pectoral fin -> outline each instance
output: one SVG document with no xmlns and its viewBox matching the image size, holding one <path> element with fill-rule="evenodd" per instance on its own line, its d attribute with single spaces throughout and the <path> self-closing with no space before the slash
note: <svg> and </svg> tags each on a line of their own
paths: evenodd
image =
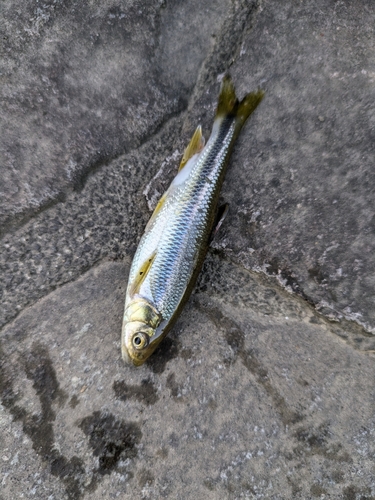
<svg viewBox="0 0 375 500">
<path fill-rule="evenodd" d="M 184 154 L 179 167 L 179 172 L 183 168 L 191 157 L 196 154 L 201 152 L 205 144 L 205 140 L 202 134 L 202 129 L 200 124 L 195 131 L 189 144 L 185 150 Z"/>
<path fill-rule="evenodd" d="M 229 205 L 230 204 L 226 203 L 219 207 L 210 239 L 210 243 L 213 241 L 217 234 L 222 224 L 228 213 L 229 209 Z"/>
<path fill-rule="evenodd" d="M 132 296 L 138 293 L 139 293 L 140 288 L 146 277 L 156 256 L 156 249 L 152 254 L 141 266 L 131 286 L 130 293 L 129 291 L 130 296 Z"/>
</svg>

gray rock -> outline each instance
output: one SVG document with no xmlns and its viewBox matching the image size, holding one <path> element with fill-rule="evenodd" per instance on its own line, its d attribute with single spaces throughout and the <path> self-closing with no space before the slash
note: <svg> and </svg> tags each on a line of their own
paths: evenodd
<svg viewBox="0 0 375 500">
<path fill-rule="evenodd" d="M 123 258 L 124 254 L 132 254 L 149 216 L 144 195 L 152 207 L 175 174 L 178 161 L 189 137 L 181 131 L 184 114 L 166 121 L 159 131 L 132 152 L 121 156 L 87 178 L 83 188 L 70 194 L 65 201 L 50 208 L 17 229 L 16 223 L 0 242 L 0 270 L 4 278 L 0 286 L 3 297 L 3 307 L 0 311 L 0 324 L 4 324 L 17 314 L 24 307 L 62 284 L 75 278 L 104 257 Z M 196 91 L 191 98 L 191 107 L 210 85 L 212 101 L 206 108 L 213 111 L 217 97 L 217 81 L 212 67 L 224 68 L 228 58 L 232 58 L 236 51 L 238 37 L 253 10 L 251 7 L 235 9 L 223 23 L 223 28 L 212 52 L 206 47 L 209 53 L 202 69 Z M 176 39 L 188 41 L 184 35 L 186 28 L 181 24 L 181 32 L 175 32 Z M 167 38 L 166 43 L 169 47 L 173 43 Z M 198 69 L 200 60 L 197 55 L 196 65 Z M 192 9 L 199 16 L 200 9 Z M 184 60 L 179 59 L 180 64 L 184 65 Z M 212 122 L 212 112 L 209 117 Z"/>
<path fill-rule="evenodd" d="M 79 499 L 84 498 L 293 498 L 374 499 L 374 386 L 375 318 L 373 304 L 374 273 L 373 146 L 374 71 L 373 64 L 374 13 L 371 2 L 255 2 L 217 0 L 208 7 L 198 1 L 174 2 L 38 2 L 34 5 L 12 0 L 3 8 L 0 71 L 2 99 L 0 253 L 1 284 L 0 431 L 1 498 Z M 152 209 L 175 174 L 182 151 L 199 122 L 208 137 L 221 75 L 229 69 L 240 95 L 261 85 L 267 92 L 264 100 L 241 134 L 231 160 L 222 196 L 231 209 L 208 255 L 194 293 L 171 334 L 142 368 L 125 367 L 120 357 L 120 332 L 127 275 L 132 256 Z"/>
<path fill-rule="evenodd" d="M 369 498 L 374 495 L 373 468 L 375 423 L 373 409 L 374 387 L 367 382 L 375 377 L 373 359 L 333 333 L 331 325 L 320 318 L 302 299 L 294 298 L 263 280 L 214 255 L 209 255 L 205 267 L 212 280 L 207 284 L 202 280 L 171 335 L 145 365 L 138 369 L 123 365 L 119 339 L 125 284 L 129 263 L 103 263 L 73 283 L 65 285 L 20 314 L 14 322 L 3 330 L 3 358 L 0 378 L 3 410 L 1 421 L 3 441 L 1 456 L 2 490 L 5 498 L 14 498 L 22 491 L 25 498 L 219 498 L 310 498 L 325 495 L 335 498 L 349 498 L 348 491 Z"/>
<path fill-rule="evenodd" d="M 71 190 L 81 188 L 88 173 L 123 153 L 136 148 L 171 116 L 181 111 L 186 105 L 200 67 L 222 22 L 228 4 L 223 0 L 216 0 L 210 9 L 202 9 L 201 3 L 192 0 L 187 3 L 168 5 L 163 2 L 120 2 L 108 0 L 97 5 L 74 1 L 37 3 L 33 5 L 15 0 L 9 3 L 2 17 L 3 46 L 1 55 L 2 129 L 1 161 L 2 167 L 2 204 L 0 224 L 6 229 L 15 224 L 23 222 L 38 212 L 59 201 L 63 201 Z M 194 47 L 191 51 L 191 30 L 194 30 Z"/>
<path fill-rule="evenodd" d="M 335 319 L 344 317 L 358 322 L 369 332 L 375 333 L 374 284 L 375 254 L 373 189 L 375 185 L 374 168 L 374 134 L 373 121 L 375 100 L 372 41 L 368 34 L 373 31 L 374 12 L 370 5 L 339 2 L 328 8 L 326 2 L 314 1 L 297 6 L 288 2 L 281 7 L 276 1 L 265 5 L 243 45 L 242 54 L 237 61 L 233 73 L 243 89 L 251 88 L 263 81 L 267 93 L 263 104 L 249 126 L 248 136 L 242 135 L 234 155 L 223 195 L 234 205 L 227 228 L 226 252 L 248 268 L 262 270 L 278 277 L 282 284 L 300 293 L 324 314 Z"/>
</svg>

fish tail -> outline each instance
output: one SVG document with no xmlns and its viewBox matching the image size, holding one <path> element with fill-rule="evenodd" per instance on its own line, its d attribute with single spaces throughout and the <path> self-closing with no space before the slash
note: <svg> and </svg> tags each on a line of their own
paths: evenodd
<svg viewBox="0 0 375 500">
<path fill-rule="evenodd" d="M 235 132 L 235 136 L 238 135 L 242 127 L 248 118 L 253 112 L 262 100 L 264 95 L 264 91 L 260 89 L 256 91 L 249 93 L 240 101 L 238 99 L 236 95 L 234 86 L 230 76 L 229 75 L 225 75 L 222 81 L 218 102 L 215 120 L 222 120 L 223 118 L 230 117 L 234 118 L 236 123 Z"/>
</svg>

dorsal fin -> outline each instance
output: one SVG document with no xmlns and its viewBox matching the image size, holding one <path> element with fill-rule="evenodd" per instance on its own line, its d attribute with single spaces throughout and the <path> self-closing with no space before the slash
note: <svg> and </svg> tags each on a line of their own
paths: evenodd
<svg viewBox="0 0 375 500">
<path fill-rule="evenodd" d="M 142 284 L 146 277 L 156 256 L 157 251 L 155 250 L 151 255 L 141 266 L 131 286 L 129 293 L 130 297 L 138 293 Z"/>
<path fill-rule="evenodd" d="M 183 168 L 191 157 L 196 154 L 202 151 L 205 144 L 205 140 L 202 134 L 202 129 L 200 124 L 195 131 L 189 144 L 186 148 L 182 159 L 179 168 L 179 172 Z"/>
</svg>

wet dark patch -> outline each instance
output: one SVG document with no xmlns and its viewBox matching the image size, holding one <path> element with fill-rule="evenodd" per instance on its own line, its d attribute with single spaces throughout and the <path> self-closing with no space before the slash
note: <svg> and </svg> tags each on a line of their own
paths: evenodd
<svg viewBox="0 0 375 500">
<path fill-rule="evenodd" d="M 149 368 L 155 373 L 160 374 L 164 372 L 167 363 L 178 356 L 179 352 L 179 343 L 174 339 L 167 337 L 162 342 L 153 355 L 148 359 L 146 363 Z"/>
<path fill-rule="evenodd" d="M 208 407 L 212 410 L 213 410 L 213 411 L 217 409 L 218 405 L 214 398 L 210 398 L 208 403 Z"/>
<path fill-rule="evenodd" d="M 40 400 L 43 413 L 48 417 L 52 417 L 53 415 L 51 408 L 52 402 L 57 402 L 61 407 L 68 397 L 64 391 L 60 390 L 55 371 L 46 348 L 39 344 L 34 344 L 31 350 L 24 358 L 24 365 L 27 378 L 33 382 L 33 387 Z"/>
<path fill-rule="evenodd" d="M 332 480 L 336 483 L 341 483 L 344 479 L 344 474 L 342 471 L 338 470 L 334 471 L 333 471 L 331 475 Z"/>
<path fill-rule="evenodd" d="M 22 423 L 24 433 L 30 438 L 33 448 L 43 461 L 49 464 L 51 474 L 63 481 L 69 500 L 75 500 L 81 498 L 83 491 L 83 484 L 86 479 L 84 475 L 85 470 L 83 460 L 76 456 L 67 459 L 56 450 L 54 436 L 53 425 L 56 415 L 52 404 L 61 405 L 66 399 L 66 395 L 59 387 L 55 371 L 47 350 L 43 345 L 34 344 L 29 352 L 24 356 L 23 361 L 27 378 L 32 381 L 34 390 L 39 398 L 41 409 L 40 414 L 32 414 L 16 404 L 20 396 L 13 393 L 12 384 L 12 378 L 6 373 L 4 365 L 1 365 L 0 382 L 0 388 L 2 404 L 8 409 L 15 420 Z"/>
<path fill-rule="evenodd" d="M 137 454 L 136 444 L 140 442 L 142 435 L 139 425 L 135 423 L 117 420 L 112 414 L 107 414 L 103 415 L 98 411 L 80 421 L 79 426 L 84 433 L 89 439 L 89 443 L 93 451 L 93 455 L 99 457 L 99 466 L 96 472 L 102 475 L 111 473 L 116 467 L 119 461 L 134 458 Z"/>
<path fill-rule="evenodd" d="M 326 425 L 322 425 L 316 429 L 300 428 L 295 432 L 294 436 L 300 444 L 294 448 L 294 452 L 298 455 L 319 455 L 331 460 L 334 460 L 340 462 L 352 462 L 351 458 L 347 452 L 342 450 L 344 449 L 340 443 L 335 443 L 329 440 L 330 434 L 328 427 Z"/>
<path fill-rule="evenodd" d="M 235 356 L 234 361 L 238 356 L 246 368 L 253 374 L 256 379 L 263 387 L 272 400 L 281 417 L 283 423 L 286 425 L 294 424 L 303 420 L 303 416 L 289 408 L 284 399 L 273 386 L 268 375 L 268 371 L 261 363 L 258 359 L 253 349 L 245 349 L 244 344 L 245 335 L 240 328 L 234 321 L 223 315 L 219 309 L 213 308 L 208 309 L 206 306 L 202 309 L 210 317 L 213 322 L 219 329 L 224 330 L 224 335 L 227 342 L 231 348 Z"/>
<path fill-rule="evenodd" d="M 280 180 L 278 178 L 274 178 L 269 182 L 269 186 L 277 188 L 280 184 Z"/>
<path fill-rule="evenodd" d="M 322 448 L 326 445 L 327 439 L 329 435 L 328 428 L 324 426 L 321 426 L 318 431 L 312 431 L 308 429 L 301 428 L 296 431 L 295 436 L 297 440 L 301 442 L 306 443 L 309 447 Z"/>
<path fill-rule="evenodd" d="M 193 355 L 193 350 L 190 348 L 183 347 L 180 351 L 179 354 L 182 359 L 187 360 L 191 359 Z"/>
<path fill-rule="evenodd" d="M 210 491 L 214 491 L 215 487 L 215 484 L 213 480 L 209 478 L 210 479 L 206 479 L 203 481 L 203 485 Z"/>
<path fill-rule="evenodd" d="M 261 263 L 265 265 L 267 269 L 267 274 L 274 276 L 279 276 L 282 278 L 284 286 L 288 288 L 303 298 L 306 302 L 315 307 L 315 301 L 305 293 L 293 273 L 288 267 L 286 263 L 280 261 L 275 257 L 268 259 L 266 255 L 261 254 Z"/>
<path fill-rule="evenodd" d="M 312 316 L 309 321 L 310 323 L 315 324 L 321 324 L 321 320 L 315 316 Z"/>
<path fill-rule="evenodd" d="M 375 498 L 371 493 L 371 489 L 370 487 L 360 488 L 353 485 L 349 485 L 343 489 L 342 496 L 343 500 L 375 500 Z"/>
<path fill-rule="evenodd" d="M 216 480 L 221 483 L 222 487 L 223 485 L 229 493 L 229 498 L 240 498 L 238 497 L 252 498 L 257 497 L 257 492 L 251 484 L 247 480 L 239 482 L 238 477 L 234 478 L 230 472 L 228 471 L 231 476 L 229 480 L 228 479 L 222 482 L 222 478 Z"/>
<path fill-rule="evenodd" d="M 309 383 L 301 377 L 297 379 L 296 378 L 296 382 L 302 386 L 302 387 L 306 387 L 309 386 Z"/>
<path fill-rule="evenodd" d="M 310 492 L 313 497 L 320 497 L 325 494 L 327 494 L 327 491 L 321 485 L 317 484 L 313 484 L 310 488 Z"/>
<path fill-rule="evenodd" d="M 30 438 L 33 448 L 43 462 L 49 466 L 51 474 L 61 480 L 64 486 L 68 500 L 80 500 L 86 492 L 93 492 L 105 474 L 112 472 L 120 459 L 136 457 L 135 445 L 139 442 L 142 434 L 137 424 L 118 421 L 111 415 L 102 417 L 96 413 L 81 421 L 80 425 L 85 434 L 89 436 L 89 442 L 94 451 L 94 455 L 99 457 L 99 468 L 94 470 L 87 474 L 85 470 L 84 460 L 75 455 L 68 459 L 56 450 L 53 425 L 56 418 L 55 406 L 61 406 L 67 400 L 67 396 L 60 388 L 54 368 L 46 347 L 37 343 L 32 346 L 30 351 L 22 357 L 21 361 L 24 365 L 26 376 L 32 383 L 35 392 L 39 399 L 41 411 L 37 414 L 29 413 L 17 403 L 23 395 L 15 393 L 12 387 L 14 378 L 11 374 L 12 367 L 5 368 L 5 357 L 1 355 L 0 372 L 0 395 L 2 404 L 10 413 L 14 420 L 22 423 L 24 433 Z M 78 402 L 77 396 L 72 396 L 68 404 L 74 408 Z M 126 471 L 129 477 L 130 472 Z"/>
<path fill-rule="evenodd" d="M 256 495 L 256 492 L 252 485 L 250 484 L 246 481 L 242 481 L 241 486 L 242 491 L 246 492 L 246 494 L 250 494 L 254 496 Z"/>
<path fill-rule="evenodd" d="M 170 373 L 167 378 L 166 385 L 170 390 L 171 392 L 172 397 L 177 398 L 181 400 L 181 396 L 180 398 L 179 395 L 181 392 L 180 386 L 177 383 L 175 379 L 175 373 Z"/>
<path fill-rule="evenodd" d="M 323 272 L 319 264 L 315 264 L 315 266 L 308 270 L 309 277 L 319 284 L 324 284 L 328 283 L 328 278 L 330 277 L 324 273 Z"/>
<path fill-rule="evenodd" d="M 114 381 L 113 385 L 113 389 L 115 393 L 115 397 L 123 401 L 133 398 L 148 405 L 155 404 L 159 398 L 157 394 L 157 389 L 153 383 L 150 379 L 143 379 L 140 385 L 129 385 L 124 382 L 126 381 Z"/>
<path fill-rule="evenodd" d="M 245 367 L 255 376 L 257 380 L 263 387 L 272 400 L 281 417 L 283 423 L 286 425 L 294 424 L 303 420 L 304 416 L 290 409 L 286 403 L 284 397 L 280 395 L 276 388 L 273 387 L 269 378 L 267 369 L 260 363 L 253 350 L 249 349 L 240 353 L 241 359 Z"/>
<path fill-rule="evenodd" d="M 175 449 L 178 447 L 180 439 L 178 435 L 177 434 L 173 432 L 169 437 L 169 441 L 168 441 L 170 446 Z"/>
<path fill-rule="evenodd" d="M 83 496 L 85 488 L 83 485 L 86 478 L 84 463 L 82 459 L 76 456 L 71 457 L 69 460 L 59 453 L 54 453 L 55 457 L 52 458 L 50 462 L 50 468 L 51 474 L 63 481 L 69 499 L 73 500 L 81 498 Z"/>
<path fill-rule="evenodd" d="M 149 486 L 153 484 L 155 479 L 154 476 L 150 470 L 146 469 L 143 469 L 137 474 L 139 486 L 142 488 L 146 486 Z"/>
<path fill-rule="evenodd" d="M 286 478 L 292 489 L 292 498 L 296 497 L 302 490 L 302 488 L 297 484 L 290 479 L 290 477 L 286 476 Z M 287 459 L 289 460 L 293 459 L 291 457 Z"/>
<path fill-rule="evenodd" d="M 168 449 L 165 447 L 163 447 L 156 451 L 155 455 L 160 458 L 165 459 L 168 457 Z"/>
<path fill-rule="evenodd" d="M 238 329 L 236 325 L 231 324 L 227 324 L 226 327 L 227 327 L 224 334 L 226 340 L 228 344 L 237 355 L 242 348 L 243 348 L 244 340 L 244 336 L 242 331 Z"/>
<path fill-rule="evenodd" d="M 77 396 L 78 395 L 73 395 L 70 400 L 69 402 L 69 406 L 73 409 L 79 404 L 79 400 Z"/>
<path fill-rule="evenodd" d="M 353 486 L 349 486 L 343 489 L 343 500 L 356 500 L 356 493 L 357 489 Z"/>
</svg>

